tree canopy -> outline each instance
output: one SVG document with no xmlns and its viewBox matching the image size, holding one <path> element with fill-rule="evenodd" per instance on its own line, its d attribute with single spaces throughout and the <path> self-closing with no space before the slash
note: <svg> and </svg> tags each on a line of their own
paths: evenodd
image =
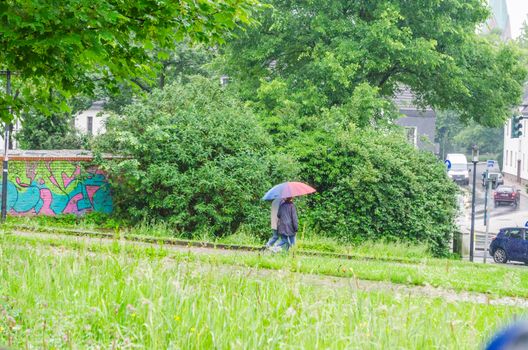
<svg viewBox="0 0 528 350">
<path fill-rule="evenodd" d="M 45 113 L 56 107 L 68 109 L 64 99 L 52 99 L 58 94 L 67 97 L 73 92 L 93 92 L 96 80 L 102 80 L 109 84 L 114 84 L 122 79 L 148 75 L 151 68 L 146 63 L 155 55 L 162 60 L 170 58 L 166 51 L 185 38 L 195 41 L 214 43 L 223 42 L 226 35 L 240 26 L 251 22 L 250 13 L 257 4 L 256 0 L 230 0 L 194 1 L 148 0 L 128 1 L 106 0 L 67 0 L 42 2 L 38 0 L 9 0 L 0 2 L 0 69 L 9 70 L 16 74 L 13 82 L 15 97 L 9 97 L 4 90 L 0 91 L 0 118 L 8 121 L 7 105 L 19 111 L 36 108 Z"/>
<path fill-rule="evenodd" d="M 518 104 L 526 72 L 519 60 L 519 54 L 513 44 L 503 43 L 497 46 L 476 34 L 476 29 L 490 14 L 481 0 L 408 1 L 404 0 L 354 1 L 343 0 L 327 1 L 270 0 L 272 7 L 261 13 L 258 19 L 261 25 L 249 30 L 227 47 L 229 73 L 239 83 L 246 98 L 253 99 L 270 84 L 279 84 L 287 91 L 286 100 L 294 104 L 301 115 L 314 115 L 329 107 L 372 106 L 368 114 L 374 119 L 390 116 L 390 111 L 383 104 L 374 105 L 371 98 L 384 99 L 393 97 L 402 85 L 410 87 L 421 105 L 428 105 L 436 109 L 456 111 L 462 120 L 473 120 L 487 126 L 500 126 L 509 115 L 511 107 Z"/>
</svg>

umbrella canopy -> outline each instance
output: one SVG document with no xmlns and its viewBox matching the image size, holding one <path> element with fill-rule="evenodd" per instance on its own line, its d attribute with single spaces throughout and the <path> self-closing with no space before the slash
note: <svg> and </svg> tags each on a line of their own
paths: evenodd
<svg viewBox="0 0 528 350">
<path fill-rule="evenodd" d="M 317 191 L 310 186 L 300 182 L 286 182 L 275 186 L 266 193 L 262 199 L 263 200 L 273 200 L 279 198 L 284 198 L 295 197 L 313 193 Z"/>
</svg>

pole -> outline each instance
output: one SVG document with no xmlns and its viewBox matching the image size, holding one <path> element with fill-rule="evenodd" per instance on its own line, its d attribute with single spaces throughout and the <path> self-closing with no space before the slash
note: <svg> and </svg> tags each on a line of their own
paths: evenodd
<svg viewBox="0 0 528 350">
<path fill-rule="evenodd" d="M 488 246 L 489 226 L 490 222 L 490 215 L 489 211 L 490 211 L 489 207 L 486 207 L 485 212 L 485 216 L 486 220 L 485 225 L 486 225 L 485 236 L 484 254 L 484 258 L 483 260 L 484 264 L 487 262 Z M 492 182 L 488 179 L 486 183 L 486 201 L 487 201 L 489 193 L 490 193 L 491 187 Z"/>
<path fill-rule="evenodd" d="M 2 189 L 1 212 L 1 222 L 5 222 L 7 214 L 7 193 L 8 171 L 8 158 L 9 136 L 9 124 L 6 123 L 5 127 L 4 142 L 4 158 L 3 162 L 2 185 Z M 6 92 L 9 97 L 11 94 L 11 73 L 8 69 L 6 72 Z M 9 114 L 11 112 L 11 108 L 9 106 L 8 110 Z"/>
<path fill-rule="evenodd" d="M 488 191 L 489 173 L 489 169 L 487 169 L 485 175 L 484 179 L 485 193 L 484 212 L 484 224 L 486 227 L 487 223 L 487 215 L 488 197 Z"/>
<path fill-rule="evenodd" d="M 471 222 L 470 243 L 470 254 L 469 258 L 471 262 L 473 262 L 474 254 L 474 237 L 475 215 L 475 206 L 476 176 L 476 170 L 477 162 L 479 161 L 473 160 L 473 178 L 472 199 L 472 207 Z"/>
</svg>

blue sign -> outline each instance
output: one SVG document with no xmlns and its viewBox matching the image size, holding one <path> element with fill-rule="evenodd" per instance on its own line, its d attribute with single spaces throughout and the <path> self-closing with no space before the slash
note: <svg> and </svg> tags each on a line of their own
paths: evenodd
<svg viewBox="0 0 528 350">
<path fill-rule="evenodd" d="M 449 170 L 451 169 L 451 164 L 450 160 L 445 160 L 445 163 L 448 171 Z"/>
<path fill-rule="evenodd" d="M 487 168 L 493 168 L 495 165 L 495 161 L 493 160 L 487 160 Z"/>
<path fill-rule="evenodd" d="M 525 224 L 525 227 L 528 228 L 528 220 Z"/>
</svg>

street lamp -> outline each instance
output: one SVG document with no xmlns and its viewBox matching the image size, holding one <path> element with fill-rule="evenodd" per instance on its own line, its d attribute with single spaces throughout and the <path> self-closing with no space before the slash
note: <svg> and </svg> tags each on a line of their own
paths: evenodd
<svg viewBox="0 0 528 350">
<path fill-rule="evenodd" d="M 476 170 L 477 164 L 479 160 L 479 150 L 477 145 L 473 145 L 472 150 L 473 175 L 472 199 L 471 225 L 470 238 L 470 254 L 469 258 L 471 262 L 473 262 L 474 254 L 474 237 L 475 215 L 475 207 L 476 175 Z"/>
<path fill-rule="evenodd" d="M 0 220 L 3 224 L 5 222 L 7 214 L 7 194 L 8 172 L 8 156 L 9 140 L 10 124 L 6 122 L 4 133 L 5 131 L 4 140 L 4 157 L 2 165 L 3 170 L 2 173 L 2 182 L 1 199 L 0 216 Z M 6 93 L 9 97 L 11 94 L 11 76 L 12 72 L 9 70 L 1 71 L 0 73 L 6 75 Z M 8 113 L 11 113 L 11 107 L 8 107 Z"/>
</svg>

